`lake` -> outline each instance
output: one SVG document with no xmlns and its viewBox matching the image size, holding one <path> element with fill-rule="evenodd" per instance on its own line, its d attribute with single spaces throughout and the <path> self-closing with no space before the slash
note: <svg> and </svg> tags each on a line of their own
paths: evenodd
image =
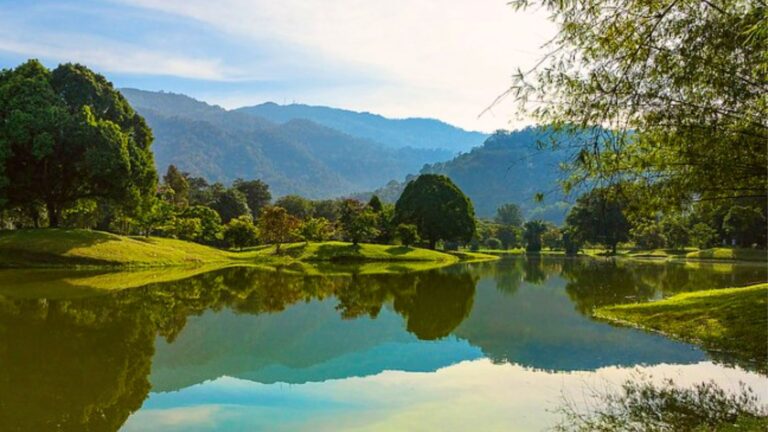
<svg viewBox="0 0 768 432">
<path fill-rule="evenodd" d="M 307 275 L 292 270 L 241 267 L 194 272 L 169 282 L 171 269 L 126 273 L 5 270 L 0 273 L 0 431 L 88 430 L 105 431 L 330 430 L 543 430 L 558 420 L 557 408 L 566 402 L 590 404 L 591 390 L 614 387 L 637 374 L 672 378 L 682 385 L 711 380 L 726 389 L 737 389 L 741 381 L 753 387 L 762 400 L 768 400 L 768 379 L 751 365 L 656 334 L 596 321 L 589 315 L 595 306 L 657 299 L 684 291 L 745 285 L 768 280 L 765 265 L 746 265 L 516 257 L 488 263 L 464 264 L 428 271 L 401 273 L 385 265 L 378 267 L 390 273 L 371 274 L 356 267 L 325 266 Z"/>
</svg>

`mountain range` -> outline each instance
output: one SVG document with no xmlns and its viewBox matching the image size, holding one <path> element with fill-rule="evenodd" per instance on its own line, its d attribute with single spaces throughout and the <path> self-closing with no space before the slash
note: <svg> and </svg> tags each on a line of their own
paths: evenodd
<svg viewBox="0 0 768 432">
<path fill-rule="evenodd" d="M 296 194 L 316 199 L 350 196 L 366 200 L 375 192 L 384 201 L 395 202 L 409 180 L 422 173 L 437 173 L 449 176 L 473 201 L 477 216 L 491 218 L 501 204 L 510 202 L 519 204 L 527 220 L 538 218 L 561 224 L 570 206 L 556 185 L 561 174 L 559 167 L 568 154 L 538 149 L 538 142 L 549 139 L 547 129 L 531 127 L 514 131 L 499 131 L 489 136 L 475 132 L 469 132 L 433 119 L 388 119 L 378 115 L 318 106 L 265 104 L 229 110 L 179 94 L 128 89 L 120 89 L 133 107 L 147 120 L 155 135 L 153 148 L 158 169 L 162 173 L 169 164 L 207 180 L 228 183 L 237 178 L 260 179 L 270 185 L 273 197 Z M 541 202 L 534 199 L 539 192 L 547 193 Z"/>
<path fill-rule="evenodd" d="M 125 88 L 120 90 L 131 104 L 147 121 L 156 136 L 153 148 L 158 169 L 162 172 L 171 163 L 180 169 L 213 181 L 230 182 L 236 178 L 258 178 L 268 183 L 274 196 L 298 194 L 311 198 L 331 198 L 373 188 L 417 171 L 426 164 L 450 158 L 459 150 L 465 150 L 482 143 L 486 135 L 466 131 L 435 120 L 420 119 L 392 120 L 373 115 L 322 107 L 310 107 L 325 115 L 307 118 L 273 114 L 281 111 L 278 105 L 268 104 L 234 110 L 228 110 L 179 94 Z M 355 118 L 343 131 L 329 126 L 343 124 L 343 118 Z M 298 106 L 292 105 L 285 108 L 290 112 Z M 355 130 L 361 130 L 360 135 L 351 134 Z"/>
</svg>

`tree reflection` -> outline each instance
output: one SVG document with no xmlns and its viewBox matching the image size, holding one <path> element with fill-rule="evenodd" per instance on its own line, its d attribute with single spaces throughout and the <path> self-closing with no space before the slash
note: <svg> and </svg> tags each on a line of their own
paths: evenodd
<svg viewBox="0 0 768 432">
<path fill-rule="evenodd" d="M 383 306 L 391 301 L 394 309 L 407 321 L 406 328 L 420 339 L 437 339 L 448 335 L 470 313 L 477 278 L 465 272 L 441 270 L 417 273 L 368 276 L 309 276 L 286 272 L 241 267 L 219 270 L 175 282 L 155 284 L 92 298 L 65 300 L 0 298 L 0 430 L 114 431 L 120 427 L 130 414 L 140 408 L 150 389 L 148 378 L 157 334 L 172 343 L 185 326 L 188 318 L 210 310 L 230 309 L 238 313 L 259 314 L 279 312 L 296 303 L 335 296 L 338 300 L 337 309 L 342 317 L 350 319 L 365 315 L 376 317 Z"/>
</svg>

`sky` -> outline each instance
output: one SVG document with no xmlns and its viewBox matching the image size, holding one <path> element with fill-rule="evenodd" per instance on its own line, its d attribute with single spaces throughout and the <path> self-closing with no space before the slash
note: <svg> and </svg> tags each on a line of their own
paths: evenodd
<svg viewBox="0 0 768 432">
<path fill-rule="evenodd" d="M 530 69 L 545 52 L 544 44 L 555 35 L 556 29 L 542 10 L 515 11 L 502 0 L 173 0 L 0 0 L 0 68 L 12 68 L 29 58 L 37 58 L 51 68 L 62 62 L 81 62 L 105 76 L 117 86 L 182 93 L 228 109 L 268 102 L 324 105 L 377 113 L 390 117 L 433 117 L 470 130 L 488 131 L 520 127 L 532 122 L 516 114 L 514 101 L 508 100 L 479 116 L 511 84 L 511 75 L 518 69 Z"/>
</svg>

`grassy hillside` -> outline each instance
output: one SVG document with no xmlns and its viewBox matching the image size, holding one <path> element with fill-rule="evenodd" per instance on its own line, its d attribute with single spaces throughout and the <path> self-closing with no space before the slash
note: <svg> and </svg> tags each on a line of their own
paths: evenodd
<svg viewBox="0 0 768 432">
<path fill-rule="evenodd" d="M 280 255 L 275 255 L 275 246 L 263 246 L 240 252 L 227 251 L 185 241 L 163 238 L 125 237 L 103 232 L 84 230 L 45 229 L 0 232 L 0 267 L 11 268 L 82 267 L 146 267 L 220 265 L 253 265 L 257 264 L 288 265 L 298 262 L 315 263 L 363 263 L 367 262 L 404 263 L 422 263 L 426 266 L 451 264 L 460 261 L 461 257 L 430 250 L 391 245 L 363 244 L 355 246 L 344 242 L 298 243 L 284 245 Z M 474 256 L 465 258 L 475 260 L 483 257 Z"/>
<path fill-rule="evenodd" d="M 744 361 L 757 361 L 759 366 L 764 370 L 768 364 L 768 284 L 758 284 L 751 287 L 708 290 L 679 294 L 664 300 L 654 302 L 613 306 L 600 308 L 595 311 L 596 317 L 621 323 L 625 323 L 657 331 L 688 341 L 701 344 L 707 349 L 726 352 Z"/>
</svg>

